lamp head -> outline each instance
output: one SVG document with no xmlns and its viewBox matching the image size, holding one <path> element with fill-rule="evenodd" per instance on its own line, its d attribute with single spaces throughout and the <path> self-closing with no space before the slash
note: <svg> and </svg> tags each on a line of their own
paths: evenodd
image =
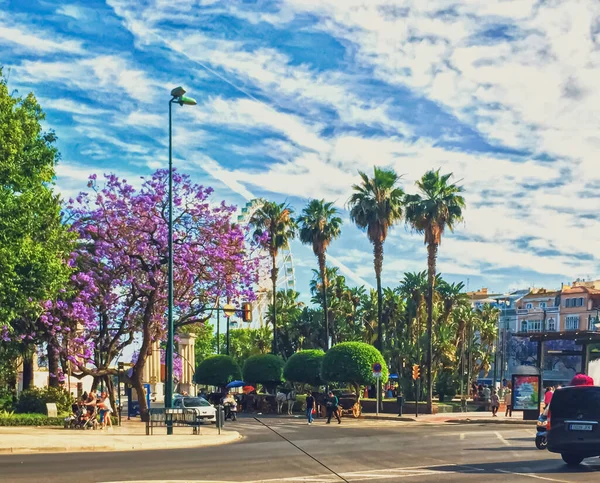
<svg viewBox="0 0 600 483">
<path fill-rule="evenodd" d="M 179 98 L 183 96 L 186 92 L 184 88 L 180 86 L 173 89 L 172 88 L 171 95 L 172 97 Z"/>
<path fill-rule="evenodd" d="M 190 97 L 184 96 L 183 95 L 179 97 L 178 102 L 181 105 L 195 105 L 197 104 L 196 100 Z"/>
</svg>

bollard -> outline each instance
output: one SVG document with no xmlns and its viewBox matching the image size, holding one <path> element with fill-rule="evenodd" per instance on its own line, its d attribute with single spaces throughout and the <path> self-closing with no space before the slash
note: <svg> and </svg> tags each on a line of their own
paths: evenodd
<svg viewBox="0 0 600 483">
<path fill-rule="evenodd" d="M 219 404 L 217 407 L 216 422 L 216 424 L 218 431 L 219 436 L 221 434 L 221 430 L 224 424 L 224 410 L 223 406 Z"/>
<path fill-rule="evenodd" d="M 404 397 L 402 396 L 397 396 L 398 414 L 399 417 L 403 416 L 403 409 Z"/>
</svg>

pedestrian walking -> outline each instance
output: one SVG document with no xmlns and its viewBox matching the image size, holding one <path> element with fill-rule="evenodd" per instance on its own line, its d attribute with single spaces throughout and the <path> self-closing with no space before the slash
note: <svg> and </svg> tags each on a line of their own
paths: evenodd
<svg viewBox="0 0 600 483">
<path fill-rule="evenodd" d="M 340 425 L 341 424 L 341 420 L 338 413 L 338 406 L 339 402 L 338 398 L 334 395 L 332 391 L 330 391 L 326 402 L 327 420 L 326 424 L 330 424 L 332 416 L 336 416 L 335 417 Z"/>
<path fill-rule="evenodd" d="M 505 388 L 503 396 L 506 407 L 505 417 L 512 417 L 512 392 L 510 382 L 509 385 Z"/>
<path fill-rule="evenodd" d="M 486 409 L 486 410 L 490 410 L 491 396 L 491 391 L 489 387 L 490 386 L 485 385 L 483 389 L 483 400 L 485 401 Z"/>
<path fill-rule="evenodd" d="M 306 402 L 306 409 L 307 425 L 311 425 L 313 421 L 313 413 L 315 410 L 315 400 L 311 393 L 309 393 L 311 392 L 307 393 Z"/>
<path fill-rule="evenodd" d="M 493 417 L 497 417 L 497 413 L 499 408 L 500 403 L 498 394 L 497 393 L 496 389 L 492 389 L 491 396 L 491 408 Z"/>
</svg>

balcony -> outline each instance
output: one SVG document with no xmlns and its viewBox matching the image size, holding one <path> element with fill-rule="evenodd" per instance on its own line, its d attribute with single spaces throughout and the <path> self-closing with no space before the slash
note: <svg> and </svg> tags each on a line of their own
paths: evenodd
<svg viewBox="0 0 600 483">
<path fill-rule="evenodd" d="M 560 313 L 559 312 L 560 308 L 558 307 L 550 307 L 542 308 L 538 307 L 534 307 L 530 309 L 517 309 L 517 315 L 523 315 L 539 313 L 543 313 L 545 309 L 546 314 Z"/>
</svg>

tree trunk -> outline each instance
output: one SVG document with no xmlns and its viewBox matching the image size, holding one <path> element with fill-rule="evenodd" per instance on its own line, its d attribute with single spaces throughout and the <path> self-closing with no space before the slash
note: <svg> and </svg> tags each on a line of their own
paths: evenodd
<svg viewBox="0 0 600 483">
<path fill-rule="evenodd" d="M 383 242 L 376 242 L 374 245 L 374 264 L 376 276 L 378 304 L 378 317 L 377 338 L 377 342 L 376 346 L 381 353 L 383 351 L 382 320 L 382 306 L 383 304 L 382 297 L 381 276 L 383 259 Z M 383 411 L 382 392 L 382 383 L 379 377 L 376 382 L 379 386 L 379 397 L 377 403 Z"/>
<path fill-rule="evenodd" d="M 144 389 L 141 378 L 142 371 L 133 371 L 132 378 L 132 386 L 136 391 L 138 399 L 140 411 L 140 415 L 141 421 L 145 422 L 149 420 L 149 413 L 146 398 L 144 393 Z"/>
<path fill-rule="evenodd" d="M 429 243 L 427 247 L 428 253 L 428 283 L 427 306 L 427 332 L 428 336 L 427 347 L 427 409 L 430 415 L 433 413 L 432 403 L 433 393 L 432 363 L 433 361 L 433 300 L 436 272 L 437 244 L 433 243 Z"/>
<path fill-rule="evenodd" d="M 272 322 L 273 326 L 273 336 L 272 353 L 277 356 L 278 352 L 278 342 L 277 325 L 276 306 L 277 284 L 278 269 L 276 263 L 276 256 L 274 253 L 272 256 L 272 265 L 271 276 L 273 288 L 273 318 Z"/>
<path fill-rule="evenodd" d="M 60 366 L 59 365 L 59 353 L 57 349 L 52 342 L 49 342 L 47 347 L 48 359 L 49 381 L 49 387 L 60 387 L 60 384 L 58 376 Z"/>
<path fill-rule="evenodd" d="M 328 279 L 326 269 L 326 258 L 325 253 L 318 254 L 318 259 L 319 269 L 321 274 L 322 288 L 322 300 L 324 317 L 325 331 L 326 337 L 325 346 L 325 350 L 328 350 L 330 347 L 330 332 L 329 315 L 327 299 L 327 293 Z"/>
<path fill-rule="evenodd" d="M 25 346 L 22 357 L 23 357 L 23 373 L 22 390 L 27 390 L 33 387 L 34 378 L 33 361 L 33 352 L 29 346 Z"/>
</svg>

